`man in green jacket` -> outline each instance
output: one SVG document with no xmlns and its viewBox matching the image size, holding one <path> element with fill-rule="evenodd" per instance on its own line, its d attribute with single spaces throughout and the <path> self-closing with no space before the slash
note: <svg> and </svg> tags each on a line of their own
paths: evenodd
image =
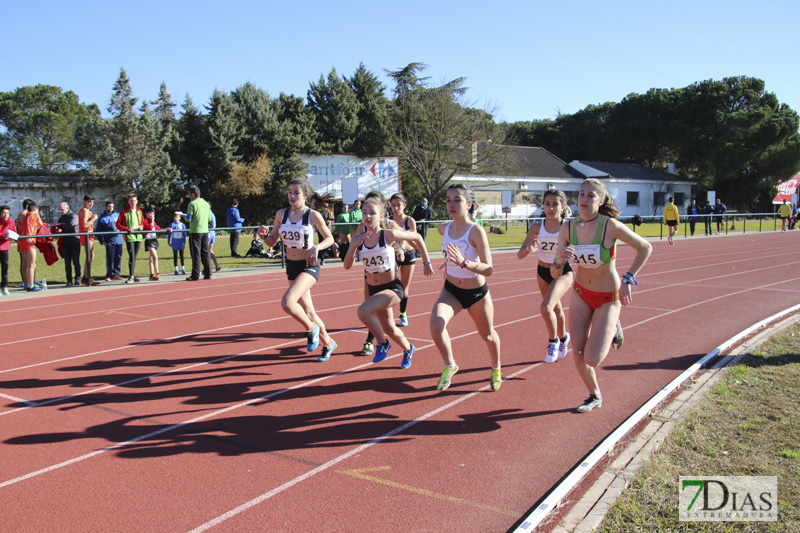
<svg viewBox="0 0 800 533">
<path fill-rule="evenodd" d="M 188 188 L 188 195 L 191 200 L 185 217 L 189 223 L 189 242 L 192 265 L 191 275 L 186 280 L 195 281 L 200 279 L 201 263 L 204 270 L 204 279 L 210 279 L 212 270 L 209 243 L 209 229 L 211 222 L 211 212 L 210 205 L 201 198 L 199 188 L 193 185 Z"/>
</svg>

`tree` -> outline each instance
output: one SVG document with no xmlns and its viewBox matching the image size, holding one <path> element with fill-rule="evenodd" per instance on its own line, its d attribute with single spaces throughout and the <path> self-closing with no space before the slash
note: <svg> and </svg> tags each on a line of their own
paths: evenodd
<svg viewBox="0 0 800 533">
<path fill-rule="evenodd" d="M 395 80 L 394 100 L 390 111 L 394 128 L 393 137 L 393 146 L 400 158 L 404 171 L 420 181 L 423 190 L 432 203 L 436 204 L 456 173 L 483 174 L 490 171 L 490 167 L 502 163 L 502 131 L 493 123 L 491 112 L 473 108 L 465 99 L 466 88 L 462 77 L 438 86 L 429 87 L 426 79 L 417 75 L 426 67 L 419 63 L 412 63 L 404 68 L 387 74 Z M 482 150 L 473 150 L 474 143 L 482 140 L 494 141 L 485 143 Z"/>
<path fill-rule="evenodd" d="M 207 152 L 208 164 L 208 173 L 205 183 L 207 187 L 225 180 L 237 158 L 236 151 L 243 130 L 236 115 L 236 105 L 230 95 L 214 90 L 208 109 L 209 113 L 207 117 L 209 141 Z"/>
<path fill-rule="evenodd" d="M 61 88 L 47 85 L 37 85 L 17 88 L 14 92 L 0 92 L 0 124 L 5 130 L 0 135 L 0 166 L 22 168 L 49 170 L 65 170 L 79 165 L 85 156 L 79 148 L 76 136 L 77 130 L 100 116 L 100 112 L 96 105 L 85 105 L 80 103 L 77 95 L 71 91 L 63 92 Z"/>
<path fill-rule="evenodd" d="M 316 84 L 312 83 L 307 94 L 308 106 L 315 120 L 315 126 L 318 133 L 318 143 L 326 152 L 351 153 L 358 125 L 359 104 L 353 89 L 347 81 L 338 75 L 334 67 L 328 75 L 327 80 L 322 76 Z"/>
<path fill-rule="evenodd" d="M 272 175 L 272 166 L 268 156 L 265 154 L 256 158 L 256 160 L 249 164 L 241 164 L 234 162 L 230 174 L 230 178 L 225 182 L 220 185 L 220 192 L 227 197 L 248 198 L 261 196 L 265 194 L 265 187 L 270 180 Z"/>
<path fill-rule="evenodd" d="M 362 63 L 348 82 L 355 96 L 357 104 L 357 125 L 353 135 L 352 152 L 361 157 L 374 157 L 386 154 L 391 141 L 391 130 L 389 122 L 388 108 L 389 102 L 384 93 L 385 88 L 375 75 L 368 71 Z"/>
<path fill-rule="evenodd" d="M 123 68 L 115 84 L 109 107 L 110 119 L 94 122 L 94 130 L 100 140 L 92 156 L 94 164 L 111 182 L 116 193 L 123 194 L 132 190 L 137 192 L 143 205 L 148 205 L 157 209 L 168 204 L 171 187 L 180 176 L 167 154 L 167 141 L 171 135 L 171 126 L 160 126 L 154 117 L 146 102 L 142 103 L 139 114 L 134 110 L 138 99 L 133 96 L 129 80 Z"/>
<path fill-rule="evenodd" d="M 193 184 L 204 186 L 208 178 L 209 168 L 207 151 L 210 146 L 209 128 L 207 117 L 199 112 L 189 95 L 186 95 L 182 108 L 182 113 L 176 124 L 176 144 L 172 152 L 172 158 L 173 162 L 180 172 L 180 188 L 182 193 L 186 185 Z"/>
</svg>

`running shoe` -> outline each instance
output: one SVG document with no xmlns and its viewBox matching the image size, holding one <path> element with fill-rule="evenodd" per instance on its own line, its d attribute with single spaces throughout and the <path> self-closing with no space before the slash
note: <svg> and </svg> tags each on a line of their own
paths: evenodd
<svg viewBox="0 0 800 533">
<path fill-rule="evenodd" d="M 409 323 L 408 318 L 406 313 L 400 313 L 399 318 L 399 327 L 404 327 L 408 326 Z"/>
<path fill-rule="evenodd" d="M 614 336 L 612 340 L 612 345 L 615 349 L 619 349 L 623 346 L 624 342 L 624 336 L 620 321 L 618 321 L 616 325 L 616 331 Z"/>
<path fill-rule="evenodd" d="M 410 344 L 410 349 L 403 352 L 403 356 L 402 361 L 400 367 L 402 369 L 406 369 L 410 367 L 412 363 L 412 358 L 414 353 L 416 349 L 414 345 Z"/>
<path fill-rule="evenodd" d="M 216 265 L 215 270 L 216 272 L 217 270 L 217 272 L 221 270 L 222 267 L 220 265 Z"/>
<path fill-rule="evenodd" d="M 337 343 L 331 338 L 331 344 L 328 346 L 323 345 L 322 354 L 316 359 L 320 362 L 325 362 L 329 360 L 333 352 L 337 348 Z"/>
<path fill-rule="evenodd" d="M 3 295 L 8 296 L 10 294 L 8 289 L 5 287 L 4 286 L 1 290 Z"/>
<path fill-rule="evenodd" d="M 26 291 L 31 292 L 41 291 L 43 290 L 42 287 L 35 285 L 29 287 L 28 288 L 27 286 Z"/>
<path fill-rule="evenodd" d="M 370 342 L 365 342 L 361 351 L 360 355 L 365 356 L 373 355 L 374 351 L 374 345 Z"/>
<path fill-rule="evenodd" d="M 133 282 L 135 283 L 139 283 L 140 281 L 140 279 L 139 278 L 134 276 L 133 278 Z"/>
<path fill-rule="evenodd" d="M 437 385 L 437 390 L 442 391 L 446 390 L 450 386 L 451 382 L 451 378 L 458 372 L 459 368 L 457 365 L 452 367 L 445 365 L 443 369 L 442 374 L 439 381 Z"/>
<path fill-rule="evenodd" d="M 307 339 L 307 351 L 311 352 L 317 348 L 319 344 L 319 333 L 320 329 L 318 324 L 314 323 L 314 328 L 310 331 L 306 331 Z"/>
<path fill-rule="evenodd" d="M 373 363 L 377 363 L 383 361 L 387 357 L 388 351 L 391 346 L 390 342 L 388 340 L 383 343 L 377 343 L 376 345 L 375 354 L 372 361 Z"/>
<path fill-rule="evenodd" d="M 577 409 L 578 412 L 585 413 L 590 411 L 596 408 L 600 408 L 602 404 L 602 400 L 591 394 Z"/>
<path fill-rule="evenodd" d="M 557 338 L 555 342 L 549 342 L 547 348 L 547 354 L 545 360 L 546 363 L 553 363 L 557 361 L 558 357 L 558 353 L 560 344 Z"/>
<path fill-rule="evenodd" d="M 123 278 L 121 276 L 117 275 L 116 276 L 112 276 L 112 280 L 123 280 Z"/>
<path fill-rule="evenodd" d="M 494 391 L 498 391 L 502 384 L 502 380 L 501 369 L 493 369 L 491 375 L 491 389 Z"/>
<path fill-rule="evenodd" d="M 130 277 L 126 279 L 125 283 L 128 284 L 135 282 L 133 277 Z"/>
<path fill-rule="evenodd" d="M 174 275 L 178 275 L 180 274 L 178 269 L 177 266 L 174 270 Z"/>
<path fill-rule="evenodd" d="M 558 349 L 558 359 L 562 359 L 565 358 L 569 350 L 569 344 L 571 339 L 569 333 L 567 333 L 564 341 L 560 342 Z"/>
</svg>

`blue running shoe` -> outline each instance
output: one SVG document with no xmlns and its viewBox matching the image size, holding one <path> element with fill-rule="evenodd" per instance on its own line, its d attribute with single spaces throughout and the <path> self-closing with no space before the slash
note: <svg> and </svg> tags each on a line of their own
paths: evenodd
<svg viewBox="0 0 800 533">
<path fill-rule="evenodd" d="M 410 349 L 403 352 L 403 358 L 400 367 L 402 369 L 406 369 L 410 367 L 412 363 L 412 358 L 416 348 L 412 343 Z"/>
<path fill-rule="evenodd" d="M 306 332 L 308 344 L 307 345 L 307 351 L 310 352 L 314 350 L 318 347 L 319 343 L 319 333 L 320 329 L 318 325 L 314 322 L 314 329 Z"/>
<path fill-rule="evenodd" d="M 408 318 L 406 313 L 400 313 L 399 318 L 399 322 L 398 326 L 401 327 L 407 327 L 409 323 Z"/>
<path fill-rule="evenodd" d="M 333 352 L 337 348 L 337 343 L 331 338 L 331 344 L 328 346 L 323 345 L 322 354 L 316 359 L 320 362 L 325 362 L 329 360 Z"/>
<path fill-rule="evenodd" d="M 383 361 L 387 357 L 388 351 L 391 346 L 390 342 L 388 340 L 383 343 L 377 343 L 375 346 L 375 354 L 372 362 L 377 363 Z"/>
</svg>

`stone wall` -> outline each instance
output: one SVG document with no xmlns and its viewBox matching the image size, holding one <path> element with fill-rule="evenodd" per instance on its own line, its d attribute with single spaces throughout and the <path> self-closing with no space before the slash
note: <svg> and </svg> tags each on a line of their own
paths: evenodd
<svg viewBox="0 0 800 533">
<path fill-rule="evenodd" d="M 88 193 L 96 199 L 92 211 L 100 216 L 104 210 L 106 200 L 113 199 L 112 189 L 106 185 L 104 179 L 94 176 L 75 174 L 41 175 L 33 173 L 26 175 L 17 171 L 5 173 L 0 169 L 0 205 L 8 205 L 11 209 L 11 215 L 15 220 L 21 209 L 23 200 L 31 199 L 38 204 L 42 220 L 47 223 L 54 222 L 59 216 L 57 208 L 62 201 L 67 201 L 76 213 L 83 205 L 83 197 Z"/>
</svg>

